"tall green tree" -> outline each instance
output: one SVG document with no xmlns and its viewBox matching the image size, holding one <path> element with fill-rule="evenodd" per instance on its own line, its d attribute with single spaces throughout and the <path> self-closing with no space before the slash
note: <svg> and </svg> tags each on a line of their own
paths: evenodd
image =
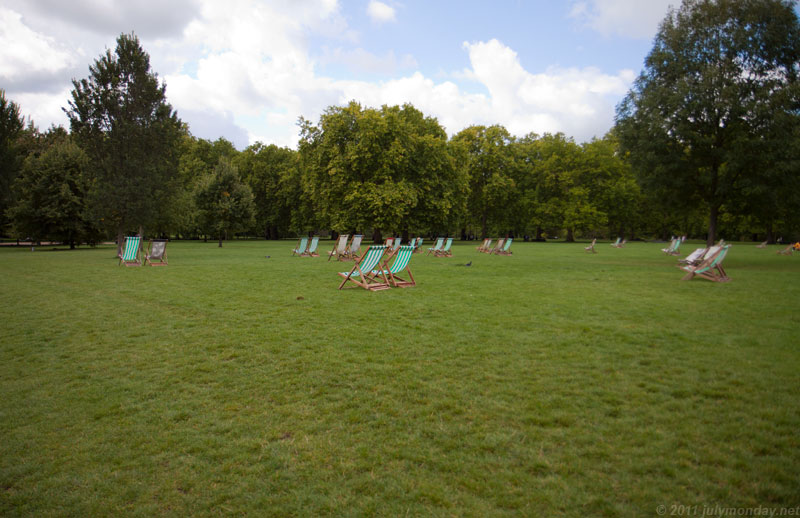
<svg viewBox="0 0 800 518">
<path fill-rule="evenodd" d="M 116 233 L 120 246 L 125 231 L 151 225 L 163 217 L 164 212 L 170 210 L 177 191 L 178 142 L 184 130 L 176 114 L 166 100 L 166 87 L 151 70 L 149 56 L 142 48 L 136 36 L 123 34 L 117 38 L 117 46 L 113 53 L 109 50 L 91 66 L 89 78 L 73 81 L 72 97 L 67 112 L 72 133 L 89 156 L 93 174 L 92 191 L 92 205 Z"/>
<path fill-rule="evenodd" d="M 506 129 L 500 125 L 488 126 L 473 126 L 463 129 L 451 139 L 451 149 L 456 161 L 456 166 L 468 179 L 469 184 L 467 210 L 470 225 L 477 225 L 483 238 L 487 237 L 491 229 L 504 233 L 508 228 L 510 211 L 516 191 L 514 179 L 514 158 L 510 145 L 514 140 Z"/>
<path fill-rule="evenodd" d="M 227 160 L 221 159 L 213 174 L 208 176 L 198 187 L 196 195 L 196 201 L 200 214 L 200 222 L 204 230 L 218 236 L 220 248 L 228 232 L 232 233 L 249 229 L 254 222 L 254 212 L 253 195 L 248 185 L 241 181 L 237 169 Z"/>
<path fill-rule="evenodd" d="M 14 186 L 18 196 L 17 202 L 9 211 L 16 234 L 28 236 L 37 241 L 44 239 L 56 240 L 68 243 L 72 249 L 82 240 L 92 235 L 94 227 L 87 211 L 88 171 L 88 158 L 84 152 L 67 137 L 62 137 L 40 154 L 31 154 L 25 161 L 21 173 Z"/>
<path fill-rule="evenodd" d="M 380 239 L 382 231 L 401 233 L 406 236 L 412 231 L 417 232 L 447 228 L 454 223 L 466 193 L 465 179 L 455 168 L 448 152 L 446 133 L 436 119 L 426 116 L 410 105 L 365 109 L 353 101 L 346 107 L 328 107 L 317 126 L 301 120 L 300 165 L 303 172 L 303 189 L 321 218 L 318 222 L 339 230 L 373 229 L 375 239 Z"/>
<path fill-rule="evenodd" d="M 303 227 L 301 212 L 304 204 L 301 195 L 300 183 L 292 180 L 297 167 L 297 151 L 272 145 L 267 145 L 257 142 L 238 155 L 235 162 L 243 179 L 250 187 L 254 196 L 256 225 L 265 239 L 277 239 L 288 232 L 295 225 Z"/>
<path fill-rule="evenodd" d="M 644 187 L 650 190 L 660 189 L 686 207 L 702 204 L 708 215 L 708 243 L 715 241 L 719 212 L 725 204 L 734 207 L 741 204 L 746 188 L 771 182 L 770 176 L 784 174 L 786 169 L 779 165 L 789 159 L 788 153 L 797 134 L 800 93 L 797 86 L 800 67 L 800 28 L 794 2 L 787 0 L 684 0 L 679 9 L 672 9 L 661 24 L 652 49 L 645 61 L 645 66 L 629 93 L 617 109 L 617 133 L 623 148 L 627 151 Z"/>
<path fill-rule="evenodd" d="M 5 90 L 0 89 L 0 233 L 5 229 L 7 223 L 6 212 L 13 202 L 13 184 L 20 170 L 24 157 L 17 142 L 24 128 L 24 120 L 20 113 L 19 105 L 6 98 Z"/>
</svg>

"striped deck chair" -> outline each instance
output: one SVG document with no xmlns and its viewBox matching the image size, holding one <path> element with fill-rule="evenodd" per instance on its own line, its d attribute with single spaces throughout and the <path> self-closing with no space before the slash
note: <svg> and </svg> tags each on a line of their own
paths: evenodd
<svg viewBox="0 0 800 518">
<path fill-rule="evenodd" d="M 305 253 L 308 243 L 308 237 L 304 237 L 300 238 L 300 239 L 296 248 L 292 250 L 292 256 L 296 255 L 301 256 Z"/>
<path fill-rule="evenodd" d="M 423 237 L 419 237 L 418 236 L 414 245 L 414 253 L 422 252 L 421 251 L 421 247 L 424 240 Z"/>
<path fill-rule="evenodd" d="M 376 275 L 382 274 L 387 277 L 390 284 L 394 287 L 412 287 L 417 285 L 408 266 L 414 250 L 413 245 L 406 245 L 400 246 L 396 254 L 394 254 L 394 260 L 391 266 L 388 265 L 388 259 L 384 262 L 382 270 L 373 270 L 371 274 Z M 405 279 L 399 276 L 404 271 L 406 272 L 408 279 Z"/>
<path fill-rule="evenodd" d="M 667 248 L 660 250 L 666 254 L 673 255 L 677 255 L 677 250 L 680 245 L 681 241 L 679 238 L 673 238 L 670 243 L 670 244 Z"/>
<path fill-rule="evenodd" d="M 356 259 L 360 253 L 361 243 L 363 239 L 363 235 L 356 234 L 352 238 L 350 243 L 346 250 L 345 255 L 345 259 Z"/>
<path fill-rule="evenodd" d="M 317 251 L 319 240 L 319 236 L 313 236 L 309 245 L 306 251 L 301 254 L 301 256 L 314 257 L 318 257 L 319 255 Z"/>
<path fill-rule="evenodd" d="M 385 239 L 385 241 L 384 245 L 388 248 L 392 247 L 394 242 L 394 237 L 389 237 Z"/>
<path fill-rule="evenodd" d="M 477 251 L 482 252 L 486 251 L 487 247 L 491 243 L 491 239 L 489 238 L 485 238 L 482 243 L 482 244 L 477 247 L 476 248 Z"/>
<path fill-rule="evenodd" d="M 125 238 L 125 242 L 123 252 L 119 259 L 118 265 L 124 264 L 126 266 L 141 266 L 140 251 L 141 236 L 130 236 Z"/>
<path fill-rule="evenodd" d="M 438 237 L 436 243 L 435 241 L 434 247 L 428 248 L 428 253 L 427 251 L 426 255 L 430 255 L 431 253 L 435 253 L 441 249 L 444 241 L 444 237 Z"/>
<path fill-rule="evenodd" d="M 388 279 L 382 269 L 374 272 L 375 267 L 379 264 L 386 250 L 386 245 L 374 245 L 369 247 L 363 255 L 355 261 L 357 262 L 349 272 L 337 272 L 343 279 L 338 289 L 341 290 L 348 281 L 352 282 L 356 285 L 371 291 L 387 289 L 390 287 Z M 383 282 L 376 278 L 380 276 Z"/>
<path fill-rule="evenodd" d="M 622 238 L 620 237 L 618 237 L 615 242 L 611 244 L 611 246 L 617 248 L 621 248 L 622 244 Z"/>
<path fill-rule="evenodd" d="M 596 238 L 595 238 L 588 247 L 585 247 L 585 251 L 589 252 L 594 253 L 596 254 L 597 252 L 594 247 L 595 247 L 596 242 Z"/>
<path fill-rule="evenodd" d="M 510 247 L 513 241 L 513 238 L 507 238 L 504 243 L 502 248 L 495 251 L 494 253 L 498 255 L 512 255 L 512 252 L 510 251 Z"/>
<path fill-rule="evenodd" d="M 401 245 L 402 239 L 398 237 L 399 238 L 395 238 L 394 243 L 391 247 L 390 252 L 392 254 L 396 254 L 398 249 Z"/>
<path fill-rule="evenodd" d="M 756 248 L 763 249 L 764 249 L 767 247 L 768 241 L 768 240 L 756 245 Z"/>
<path fill-rule="evenodd" d="M 448 237 L 445 242 L 444 246 L 438 251 L 434 251 L 434 255 L 437 257 L 452 257 L 452 253 L 451 248 L 453 240 L 453 237 Z"/>
<path fill-rule="evenodd" d="M 145 253 L 145 265 L 149 264 L 152 266 L 159 266 L 168 265 L 166 250 L 167 240 L 156 239 L 158 240 L 150 240 L 147 251 Z"/>
<path fill-rule="evenodd" d="M 795 245 L 791 244 L 784 249 L 777 251 L 777 254 L 784 255 L 792 255 L 792 254 L 794 250 L 794 246 Z"/>
<path fill-rule="evenodd" d="M 344 256 L 346 251 L 349 234 L 341 234 L 338 238 L 336 244 L 334 245 L 333 250 L 329 252 L 328 262 L 335 254 L 340 261 L 343 255 Z"/>
<path fill-rule="evenodd" d="M 688 265 L 679 267 L 688 272 L 681 280 L 690 280 L 696 276 L 715 282 L 726 282 L 730 280 L 722 266 L 722 263 L 729 249 L 730 245 L 724 245 L 714 255 L 708 254 L 700 264 L 694 266 Z"/>
</svg>

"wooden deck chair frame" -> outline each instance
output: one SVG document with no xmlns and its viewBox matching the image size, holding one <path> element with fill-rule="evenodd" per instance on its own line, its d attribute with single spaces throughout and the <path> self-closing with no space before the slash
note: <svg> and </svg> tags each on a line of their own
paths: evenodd
<svg viewBox="0 0 800 518">
<path fill-rule="evenodd" d="M 317 250 L 319 243 L 319 237 L 314 235 L 311 239 L 307 249 L 300 256 L 309 257 L 319 257 Z"/>
<path fill-rule="evenodd" d="M 141 266 L 142 262 L 140 257 L 141 241 L 141 236 L 129 236 L 125 238 L 125 242 L 123 248 L 123 252 L 119 259 L 118 265 L 124 264 L 126 267 L 131 266 Z"/>
<path fill-rule="evenodd" d="M 398 251 L 393 255 L 394 260 L 391 266 L 388 263 L 388 259 L 384 260 L 382 272 L 388 280 L 391 286 L 404 288 L 416 286 L 416 282 L 408 265 L 415 249 L 412 245 L 405 245 L 399 247 Z M 373 271 L 373 275 L 379 275 L 380 271 Z M 399 275 L 405 272 L 406 279 Z"/>
<path fill-rule="evenodd" d="M 792 255 L 793 253 L 794 248 L 794 244 L 791 244 L 784 249 L 777 251 L 777 254 L 784 255 Z"/>
<path fill-rule="evenodd" d="M 335 255 L 339 260 L 343 256 L 346 250 L 349 237 L 349 234 L 340 234 L 334 244 L 333 249 L 329 253 L 328 262 Z"/>
<path fill-rule="evenodd" d="M 307 248 L 308 244 L 308 237 L 304 236 L 299 239 L 297 246 L 292 250 L 292 256 L 296 255 L 301 257 L 305 252 Z"/>
<path fill-rule="evenodd" d="M 363 239 L 363 235 L 359 234 L 354 234 L 346 250 L 345 259 L 350 259 L 355 260 L 359 257 L 361 246 Z"/>
<path fill-rule="evenodd" d="M 433 252 L 436 257 L 452 257 L 452 253 L 451 249 L 452 243 L 454 238 L 448 237 L 445 242 L 441 249 Z"/>
<path fill-rule="evenodd" d="M 150 266 L 163 266 L 168 265 L 166 248 L 168 240 L 163 239 L 151 239 L 148 244 L 148 246 L 144 256 L 145 258 L 145 265 L 150 264 Z"/>
<path fill-rule="evenodd" d="M 372 291 L 387 289 L 390 287 L 388 279 L 382 269 L 375 271 L 373 269 L 378 266 L 386 251 L 386 245 L 374 245 L 367 248 L 363 255 L 356 260 L 352 269 L 348 272 L 337 272 L 343 279 L 338 289 L 341 290 L 348 281 L 362 288 Z M 384 281 L 380 282 L 379 277 Z"/>
<path fill-rule="evenodd" d="M 442 237 L 438 237 L 433 247 L 429 248 L 426 254 L 426 255 L 430 255 L 432 253 L 436 254 L 435 253 L 442 248 L 444 242 L 444 238 Z"/>
<path fill-rule="evenodd" d="M 714 282 L 726 282 L 730 280 L 722 265 L 724 259 L 731 245 L 724 245 L 715 254 L 708 254 L 700 264 L 693 266 L 689 265 L 679 267 L 688 273 L 681 280 L 690 280 L 697 276 Z"/>
<path fill-rule="evenodd" d="M 513 242 L 513 238 L 506 238 L 503 244 L 503 247 L 499 249 L 494 252 L 496 255 L 512 255 L 512 252 L 510 250 L 511 245 Z"/>
<path fill-rule="evenodd" d="M 594 239 L 593 239 L 589 246 L 588 246 L 584 248 L 586 252 L 590 252 L 594 254 L 598 253 L 597 252 L 595 249 L 596 242 L 596 238 Z"/>
<path fill-rule="evenodd" d="M 486 250 L 492 239 L 488 238 L 484 238 L 482 244 L 477 247 L 476 248 L 477 251 L 482 252 Z"/>
</svg>

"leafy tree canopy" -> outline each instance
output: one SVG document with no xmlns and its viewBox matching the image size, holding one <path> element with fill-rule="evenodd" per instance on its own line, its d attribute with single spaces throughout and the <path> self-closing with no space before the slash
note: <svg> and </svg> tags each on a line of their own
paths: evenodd
<svg viewBox="0 0 800 518">
<path fill-rule="evenodd" d="M 709 214 L 709 242 L 714 241 L 719 210 L 726 203 L 733 205 L 741 202 L 745 180 L 751 185 L 765 182 L 770 174 L 777 174 L 797 131 L 800 94 L 797 81 L 800 64 L 800 28 L 793 2 L 786 0 L 685 0 L 680 8 L 671 10 L 661 25 L 643 71 L 617 111 L 617 133 L 645 188 L 663 190 L 689 208 L 702 202 Z"/>
</svg>

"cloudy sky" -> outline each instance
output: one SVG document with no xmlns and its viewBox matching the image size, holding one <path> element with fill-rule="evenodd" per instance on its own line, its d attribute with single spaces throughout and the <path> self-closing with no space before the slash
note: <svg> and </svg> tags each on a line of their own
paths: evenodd
<svg viewBox="0 0 800 518">
<path fill-rule="evenodd" d="M 317 122 L 324 108 L 354 100 L 371 107 L 409 103 L 438 120 L 451 135 L 472 124 L 503 124 L 513 135 L 561 131 L 581 142 L 604 134 L 613 124 L 614 109 L 639 73 L 661 19 L 678 0 L 457 0 L 2 0 L 0 12 L 0 87 L 40 129 L 67 124 L 63 110 L 70 98 L 71 80 L 88 77 L 89 67 L 107 48 L 114 49 L 118 34 L 134 32 L 151 58 L 151 67 L 167 85 L 167 98 L 195 136 L 213 140 L 223 136 L 241 149 L 257 141 L 296 148 L 298 116 Z"/>
</svg>

